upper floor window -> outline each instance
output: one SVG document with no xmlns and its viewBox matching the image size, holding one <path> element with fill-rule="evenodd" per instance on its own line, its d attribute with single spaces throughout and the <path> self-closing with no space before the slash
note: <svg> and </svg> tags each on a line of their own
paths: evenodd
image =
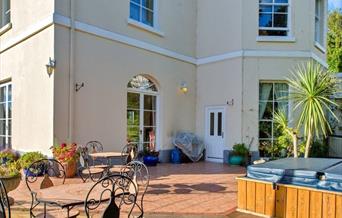
<svg viewBox="0 0 342 218">
<path fill-rule="evenodd" d="M 315 3 L 315 41 L 321 45 L 323 46 L 324 44 L 324 1 L 322 0 L 316 0 Z"/>
<path fill-rule="evenodd" d="M 147 25 L 153 27 L 154 25 L 154 12 L 155 14 L 154 7 L 154 0 L 130 0 L 130 18 Z"/>
<path fill-rule="evenodd" d="M 289 36 L 289 0 L 259 0 L 259 36 Z"/>
<path fill-rule="evenodd" d="M 0 0 L 0 10 L 1 14 L 0 19 L 0 28 L 6 25 L 6 24 L 10 23 L 10 0 Z"/>
</svg>

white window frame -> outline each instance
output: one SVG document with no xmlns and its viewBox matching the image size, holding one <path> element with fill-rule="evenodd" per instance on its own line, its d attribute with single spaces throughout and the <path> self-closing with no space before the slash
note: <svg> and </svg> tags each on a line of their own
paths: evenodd
<svg viewBox="0 0 342 218">
<path fill-rule="evenodd" d="M 326 9 L 325 0 L 320 0 L 315 0 L 315 5 L 314 10 L 315 14 L 314 23 L 314 43 L 316 47 L 324 53 L 326 52 L 325 46 L 326 44 L 325 39 L 326 41 L 326 33 L 325 35 L 326 29 L 326 21 L 325 23 L 326 13 L 325 14 Z M 317 1 L 320 3 L 317 6 Z M 318 22 L 318 25 L 315 23 Z M 318 9 L 316 8 L 319 7 Z"/>
<path fill-rule="evenodd" d="M 127 19 L 128 24 L 134 27 L 145 30 L 159 36 L 164 37 L 164 33 L 161 31 L 160 30 L 158 19 L 159 15 L 158 14 L 158 0 L 153 0 L 153 25 L 151 26 L 146 24 L 141 21 L 141 17 L 140 16 L 140 21 L 130 18 L 130 6 L 131 0 L 129 0 L 128 13 L 128 21 Z M 142 13 L 141 10 L 142 10 L 142 6 L 137 4 L 133 2 L 133 4 L 138 5 L 140 8 L 140 13 Z"/>
<path fill-rule="evenodd" d="M 258 12 L 258 26 L 257 41 L 268 41 L 267 37 L 268 38 L 273 40 L 270 41 L 276 41 L 279 39 L 280 41 L 284 41 L 283 38 L 287 39 L 285 41 L 287 41 L 291 42 L 296 40 L 292 37 L 292 22 L 291 18 L 292 12 L 292 0 L 288 0 L 288 3 L 275 3 L 274 4 L 274 0 L 272 0 L 273 2 L 271 3 L 258 3 L 258 10 L 260 6 L 260 5 L 273 6 L 286 6 L 288 7 L 287 16 L 287 26 L 286 28 L 280 27 L 260 27 L 259 24 L 259 9 Z M 278 35 L 271 36 L 263 35 L 259 35 L 259 30 L 276 30 L 287 31 L 287 35 L 283 36 L 276 36 Z M 274 23 L 274 12 L 272 13 L 271 11 L 272 15 L 272 20 Z"/>
<path fill-rule="evenodd" d="M 260 113 L 258 108 L 258 145 L 260 141 L 271 141 L 272 146 L 274 145 L 274 141 L 277 139 L 274 136 L 275 131 L 274 130 L 274 119 L 261 119 L 259 116 Z M 271 122 L 272 124 L 271 133 L 272 131 L 272 137 L 270 138 L 260 138 L 259 134 L 260 130 L 260 122 Z M 272 103 L 273 113 L 274 115 L 275 103 L 276 102 L 278 102 L 274 99 L 275 93 L 275 84 L 287 84 L 288 86 L 288 90 L 290 89 L 289 84 L 284 81 L 259 81 L 258 87 L 259 86 L 260 88 L 260 84 L 272 84 Z M 260 100 L 260 90 L 258 90 L 258 104 L 259 106 L 260 102 L 271 102 L 268 100 Z M 290 109 L 290 101 L 288 101 L 288 112 L 287 116 L 289 117 L 291 116 L 290 112 L 291 113 L 289 109 Z"/>
<path fill-rule="evenodd" d="M 6 87 L 5 88 L 5 101 L 0 103 L 5 103 L 5 118 L 1 118 L 0 120 L 5 120 L 5 135 L 2 135 L 0 134 L 1 137 L 5 137 L 5 148 L 11 148 L 12 144 L 12 129 L 9 129 L 9 121 L 11 121 L 12 123 L 13 111 L 12 109 L 11 119 L 8 115 L 9 107 L 9 103 L 11 103 L 13 109 L 13 105 L 12 103 L 13 101 L 13 94 L 11 94 L 12 98 L 11 96 L 11 101 L 9 101 L 9 96 L 8 94 L 9 86 L 11 86 L 11 93 L 13 92 L 13 87 L 11 82 L 6 82 L 8 83 L 4 83 L 0 84 L 0 88 Z M 11 143 L 9 143 L 9 138 L 11 138 Z M 11 134 L 8 133 L 11 132 Z M 1 143 L 0 146 L 1 148 Z M 12 128 L 12 125 L 11 126 Z"/>
</svg>

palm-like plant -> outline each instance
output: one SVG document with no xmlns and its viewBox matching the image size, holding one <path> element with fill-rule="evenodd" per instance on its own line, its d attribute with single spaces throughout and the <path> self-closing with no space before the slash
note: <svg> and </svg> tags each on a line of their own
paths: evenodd
<svg viewBox="0 0 342 218">
<path fill-rule="evenodd" d="M 281 111 L 274 113 L 274 121 L 279 129 L 285 134 L 291 137 L 293 145 L 293 153 L 295 158 L 299 157 L 298 156 L 298 131 L 296 128 L 292 128 L 288 126 L 288 122 L 289 123 L 286 115 L 285 112 Z"/>
<path fill-rule="evenodd" d="M 301 109 L 297 129 L 303 128 L 306 138 L 305 157 L 307 158 L 309 155 L 310 148 L 314 134 L 318 139 L 321 134 L 325 136 L 332 132 L 328 121 L 327 114 L 328 112 L 336 119 L 338 119 L 331 109 L 332 105 L 338 106 L 331 98 L 338 90 L 338 83 L 336 78 L 331 74 L 323 70 L 321 66 L 313 62 L 308 62 L 308 63 L 298 66 L 294 73 L 292 71 L 292 78 L 288 80 L 290 88 L 290 98 L 295 104 L 294 110 Z"/>
</svg>

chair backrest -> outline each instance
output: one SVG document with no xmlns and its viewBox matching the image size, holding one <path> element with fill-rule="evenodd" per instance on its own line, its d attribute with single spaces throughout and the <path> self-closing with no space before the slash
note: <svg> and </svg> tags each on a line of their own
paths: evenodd
<svg viewBox="0 0 342 218">
<path fill-rule="evenodd" d="M 10 205 L 7 193 L 5 186 L 2 180 L 0 180 L 0 217 L 3 218 L 10 218 L 11 216 L 11 214 Z"/>
<path fill-rule="evenodd" d="M 137 189 L 132 180 L 132 179 L 126 176 L 118 174 L 114 174 L 103 178 L 94 184 L 89 191 L 85 200 L 85 210 L 87 217 L 92 217 L 93 213 L 97 215 L 99 211 L 102 211 L 102 218 L 119 218 L 121 213 L 123 212 L 127 213 L 129 218 L 136 203 L 137 195 Z"/>
<path fill-rule="evenodd" d="M 91 141 L 87 142 L 86 146 L 88 150 L 88 153 L 102 152 L 103 150 L 103 146 L 101 142 L 97 141 Z"/>
<path fill-rule="evenodd" d="M 122 151 L 121 156 L 123 157 L 127 157 L 123 159 L 123 164 L 126 164 L 132 161 L 136 160 L 137 156 L 137 145 L 132 143 L 129 143 L 125 145 Z"/>
<path fill-rule="evenodd" d="M 121 174 L 131 178 L 137 187 L 138 193 L 138 200 L 141 201 L 141 207 L 143 207 L 142 201 L 143 203 L 144 196 L 147 191 L 149 184 L 150 177 L 148 169 L 145 164 L 139 161 L 133 161 L 129 163 L 126 166 L 121 169 Z M 143 211 L 143 208 L 140 209 Z"/>
<path fill-rule="evenodd" d="M 55 185 L 64 184 L 66 175 L 65 172 L 63 165 L 58 161 L 54 159 L 42 159 L 33 163 L 26 169 L 25 176 L 25 181 L 28 188 L 32 195 L 34 194 L 36 190 L 47 188 Z M 33 184 L 38 182 L 39 186 Z"/>
</svg>

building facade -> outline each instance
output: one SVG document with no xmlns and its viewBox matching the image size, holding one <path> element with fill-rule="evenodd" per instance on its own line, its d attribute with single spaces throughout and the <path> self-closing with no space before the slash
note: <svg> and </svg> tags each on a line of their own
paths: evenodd
<svg viewBox="0 0 342 218">
<path fill-rule="evenodd" d="M 119 150 L 128 140 L 142 145 L 155 144 L 162 160 L 167 162 L 172 148 L 171 138 L 179 131 L 193 131 L 205 140 L 207 160 L 222 162 L 235 143 L 245 142 L 255 154 L 267 155 L 265 148 L 276 141 L 272 113 L 279 108 L 289 111 L 289 105 L 282 97 L 288 88 L 285 80 L 292 68 L 300 63 L 313 60 L 326 67 L 325 56 L 325 41 L 327 5 L 327 0 L 240 0 L 218 0 L 214 2 L 206 0 L 127 0 L 109 1 L 76 0 L 34 1 L 1 0 L 0 57 L 0 77 L 3 109 L 0 138 L 3 147 L 9 146 L 20 151 L 37 150 L 50 154 L 49 148 L 55 139 L 61 141 L 70 140 L 81 144 L 94 139 L 101 141 L 106 150 Z"/>
</svg>

